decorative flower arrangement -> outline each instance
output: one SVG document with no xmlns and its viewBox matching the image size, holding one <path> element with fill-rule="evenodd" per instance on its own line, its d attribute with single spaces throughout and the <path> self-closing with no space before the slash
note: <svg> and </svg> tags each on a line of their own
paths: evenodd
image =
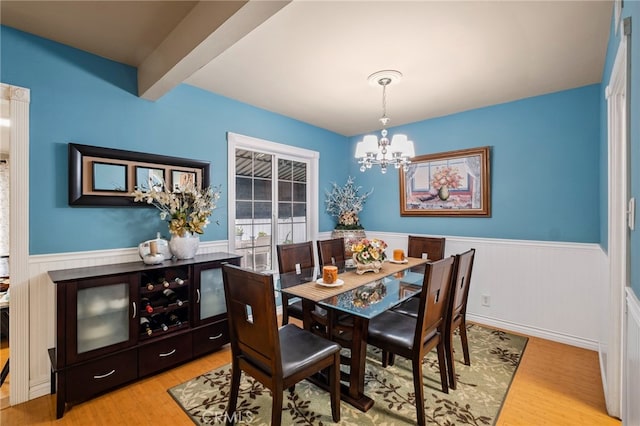
<svg viewBox="0 0 640 426">
<path fill-rule="evenodd" d="M 436 168 L 433 174 L 430 182 L 433 189 L 440 190 L 444 185 L 450 189 L 455 189 L 461 186 L 462 175 L 461 177 L 457 170 L 459 169 L 448 166 L 442 166 Z"/>
<path fill-rule="evenodd" d="M 135 202 L 147 202 L 160 210 L 160 219 L 169 222 L 169 230 L 172 235 L 184 237 L 186 233 L 192 233 L 203 234 L 206 226 L 210 223 L 209 218 L 215 208 L 221 193 L 220 186 L 197 189 L 193 185 L 189 185 L 180 191 L 172 192 L 157 189 L 153 187 L 147 191 L 136 190 L 132 193 Z M 160 188 L 166 188 L 165 184 Z"/>
<path fill-rule="evenodd" d="M 325 190 L 326 198 L 326 211 L 337 219 L 337 224 L 335 229 L 343 229 L 347 230 L 358 229 L 363 229 L 359 221 L 358 214 L 363 208 L 367 198 L 372 194 L 373 190 L 364 194 L 359 194 L 361 187 L 355 187 L 355 178 L 349 177 L 346 183 L 343 187 L 339 187 L 336 183 L 332 183 L 332 191 Z"/>
<path fill-rule="evenodd" d="M 377 239 L 368 239 L 366 238 L 361 240 L 356 244 L 352 245 L 351 249 L 353 253 L 353 257 L 355 261 L 364 264 L 372 263 L 376 261 L 383 262 L 386 258 L 384 251 L 387 247 L 387 245 L 383 240 Z"/>
</svg>

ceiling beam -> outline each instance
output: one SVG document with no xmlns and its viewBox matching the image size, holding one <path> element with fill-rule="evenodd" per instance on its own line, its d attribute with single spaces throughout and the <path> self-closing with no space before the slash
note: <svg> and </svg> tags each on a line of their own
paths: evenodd
<svg viewBox="0 0 640 426">
<path fill-rule="evenodd" d="M 181 83 L 199 69 L 219 55 L 290 2 L 292 0 L 276 1 L 254 1 L 200 1 L 169 35 L 143 62 L 138 68 L 138 95 L 144 99 L 155 101 Z"/>
</svg>

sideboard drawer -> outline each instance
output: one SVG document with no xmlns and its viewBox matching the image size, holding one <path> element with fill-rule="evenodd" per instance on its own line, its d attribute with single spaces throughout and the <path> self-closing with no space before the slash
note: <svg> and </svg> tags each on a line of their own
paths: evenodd
<svg viewBox="0 0 640 426">
<path fill-rule="evenodd" d="M 192 358 L 192 339 L 190 333 L 184 333 L 179 335 L 146 344 L 139 348 L 138 366 L 139 376 L 144 376 L 188 360 Z"/>
<path fill-rule="evenodd" d="M 219 321 L 197 329 L 193 331 L 193 350 L 194 356 L 199 356 L 217 349 L 225 344 L 229 343 L 228 323 L 226 319 Z"/>
<path fill-rule="evenodd" d="M 137 368 L 138 362 L 137 355 L 137 351 L 135 349 L 124 352 L 103 358 L 75 367 L 69 369 L 67 378 L 69 385 L 67 388 L 67 401 L 76 401 L 85 400 L 95 395 L 104 391 L 118 386 L 137 378 Z M 76 384 L 82 384 L 80 387 Z"/>
</svg>

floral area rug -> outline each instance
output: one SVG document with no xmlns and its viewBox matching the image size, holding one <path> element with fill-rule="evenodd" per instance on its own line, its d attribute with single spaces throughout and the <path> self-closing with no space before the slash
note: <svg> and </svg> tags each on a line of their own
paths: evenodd
<svg viewBox="0 0 640 426">
<path fill-rule="evenodd" d="M 527 342 L 527 338 L 471 324 L 468 328 L 471 366 L 464 365 L 459 336 L 454 338 L 455 348 L 456 372 L 458 376 L 457 389 L 446 394 L 441 391 L 436 352 L 432 351 L 424 360 L 423 369 L 425 392 L 425 413 L 428 425 L 491 425 L 495 423 Z M 367 357 L 365 384 L 365 393 L 375 401 L 374 406 L 365 414 L 345 402 L 341 403 L 341 425 L 389 425 L 416 424 L 411 365 L 406 359 L 396 356 L 394 366 L 382 368 L 380 361 L 381 352 L 369 345 Z M 229 391 L 231 368 L 229 364 L 169 389 L 171 395 L 197 425 L 219 424 L 224 423 Z M 296 384 L 294 394 L 285 389 L 282 420 L 282 425 L 319 425 L 332 424 L 329 394 L 306 381 Z M 271 416 L 271 392 L 243 372 L 237 407 L 236 424 L 269 425 Z"/>
</svg>

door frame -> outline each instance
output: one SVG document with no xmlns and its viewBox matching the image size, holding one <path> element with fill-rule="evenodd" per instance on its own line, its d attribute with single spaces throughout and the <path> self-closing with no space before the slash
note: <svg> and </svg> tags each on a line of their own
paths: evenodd
<svg viewBox="0 0 640 426">
<path fill-rule="evenodd" d="M 608 304 L 605 331 L 606 335 L 602 338 L 606 343 L 604 357 L 602 346 L 600 351 L 602 373 L 607 411 L 612 416 L 620 418 L 622 412 L 623 394 L 622 390 L 624 373 L 624 344 L 626 331 L 624 325 L 625 288 L 629 283 L 629 232 L 627 226 L 627 206 L 629 198 L 630 167 L 629 162 L 629 142 L 628 53 L 627 48 L 628 44 L 626 31 L 622 28 L 621 37 L 609 82 L 605 91 L 607 102 L 608 154 L 608 246 L 609 269 Z"/>
<path fill-rule="evenodd" d="M 9 339 L 10 345 L 10 369 L 11 373 L 10 388 L 10 406 L 29 400 L 30 355 L 29 351 L 30 343 L 29 319 L 30 315 L 29 298 L 29 143 L 29 123 L 30 89 L 6 84 L 0 83 L 2 98 L 10 101 L 10 118 L 11 122 L 9 160 L 10 180 L 10 206 L 9 210 L 10 224 L 10 258 L 9 262 L 11 290 Z"/>
</svg>

